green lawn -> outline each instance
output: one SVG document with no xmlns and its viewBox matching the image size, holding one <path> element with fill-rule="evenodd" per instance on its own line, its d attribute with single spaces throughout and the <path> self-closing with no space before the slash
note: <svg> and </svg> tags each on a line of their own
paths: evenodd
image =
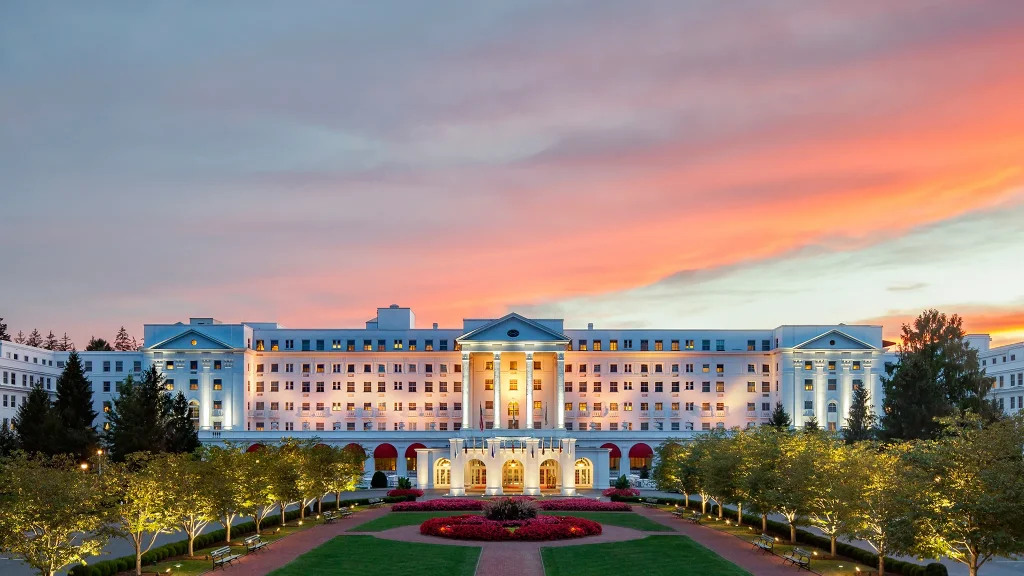
<svg viewBox="0 0 1024 576">
<path fill-rule="evenodd" d="M 457 546 L 411 543 L 378 539 L 373 536 L 337 536 L 270 574 L 276 576 L 332 575 L 341 573 L 370 575 L 381 574 L 435 576 L 439 574 L 458 576 L 473 576 L 477 565 L 480 548 L 471 546 Z"/>
<path fill-rule="evenodd" d="M 625 527 L 643 531 L 671 531 L 670 527 L 665 526 L 633 512 L 553 512 L 541 512 L 547 515 L 573 516 L 596 521 L 602 524 Z M 412 525 L 418 525 L 429 519 L 437 517 L 479 513 L 473 512 L 459 511 L 461 512 L 392 512 L 384 516 L 357 526 L 353 531 L 366 532 L 378 532 L 401 526 Z"/>
<path fill-rule="evenodd" d="M 631 575 L 654 576 L 686 574 L 698 574 L 702 576 L 751 576 L 747 572 L 685 536 L 650 536 L 644 539 L 623 542 L 574 546 L 541 548 L 541 552 L 546 576 L 574 576 L 580 574 L 591 576 L 626 576 Z"/>
</svg>

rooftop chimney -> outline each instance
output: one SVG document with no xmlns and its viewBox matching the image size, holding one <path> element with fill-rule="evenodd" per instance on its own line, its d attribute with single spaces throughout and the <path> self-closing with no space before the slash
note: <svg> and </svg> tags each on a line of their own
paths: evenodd
<svg viewBox="0 0 1024 576">
<path fill-rule="evenodd" d="M 594 326 L 594 324 L 592 323 L 588 323 L 587 329 L 589 330 L 593 330 Z"/>
<path fill-rule="evenodd" d="M 434 322 L 436 323 L 433 323 L 433 329 L 438 329 L 438 323 Z"/>
</svg>

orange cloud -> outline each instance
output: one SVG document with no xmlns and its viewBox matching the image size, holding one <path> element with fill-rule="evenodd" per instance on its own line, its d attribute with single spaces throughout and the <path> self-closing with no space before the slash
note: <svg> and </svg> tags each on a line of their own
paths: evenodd
<svg viewBox="0 0 1024 576">
<path fill-rule="evenodd" d="M 995 347 L 1017 342 L 1024 341 L 1024 307 L 1004 307 L 969 305 L 952 305 L 937 308 L 947 314 L 958 314 L 963 320 L 964 330 L 970 334 L 989 334 L 992 338 L 991 346 Z M 898 342 L 901 338 L 901 332 L 903 324 L 912 324 L 921 311 L 900 311 L 873 318 L 859 320 L 855 323 L 882 325 L 884 337 L 889 340 Z"/>
</svg>

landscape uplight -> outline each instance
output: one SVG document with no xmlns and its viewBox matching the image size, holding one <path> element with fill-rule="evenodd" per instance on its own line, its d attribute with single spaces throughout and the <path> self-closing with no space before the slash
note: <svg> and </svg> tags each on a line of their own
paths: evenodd
<svg viewBox="0 0 1024 576">
<path fill-rule="evenodd" d="M 86 463 L 81 463 L 80 466 L 80 468 L 84 471 L 88 469 L 88 464 Z"/>
</svg>

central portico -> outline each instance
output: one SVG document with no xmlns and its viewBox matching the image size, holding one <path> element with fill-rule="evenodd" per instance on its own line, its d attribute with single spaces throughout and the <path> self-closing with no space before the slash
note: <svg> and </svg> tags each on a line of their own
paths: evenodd
<svg viewBox="0 0 1024 576">
<path fill-rule="evenodd" d="M 469 331 L 456 340 L 462 353 L 462 429 L 544 428 L 561 430 L 565 428 L 564 395 L 565 351 L 571 340 L 562 331 L 562 320 L 530 320 L 514 312 L 499 319 L 486 321 L 466 320 Z M 542 375 L 552 375 L 554 380 L 538 378 L 535 369 Z M 520 426 L 521 415 L 525 421 L 525 426 Z"/>
</svg>

